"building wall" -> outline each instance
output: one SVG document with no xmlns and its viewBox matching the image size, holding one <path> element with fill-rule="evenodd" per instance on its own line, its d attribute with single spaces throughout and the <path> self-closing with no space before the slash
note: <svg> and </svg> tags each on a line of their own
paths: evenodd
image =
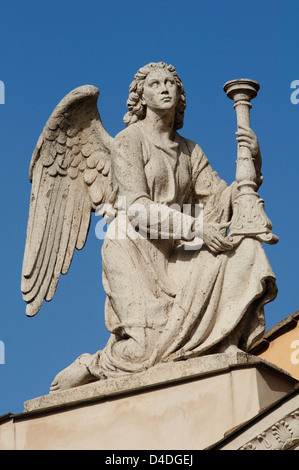
<svg viewBox="0 0 299 470">
<path fill-rule="evenodd" d="M 262 340 L 255 346 L 251 352 L 283 369 L 289 373 L 299 381 L 299 311 L 291 315 L 267 332 Z"/>
</svg>

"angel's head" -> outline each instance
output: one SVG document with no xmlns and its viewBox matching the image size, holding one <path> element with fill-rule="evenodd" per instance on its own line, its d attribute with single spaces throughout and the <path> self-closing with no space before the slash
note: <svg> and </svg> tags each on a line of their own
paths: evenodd
<svg viewBox="0 0 299 470">
<path fill-rule="evenodd" d="M 129 90 L 129 97 L 127 102 L 128 112 L 124 117 L 124 121 L 127 126 L 145 118 L 146 114 L 146 104 L 144 104 L 143 95 L 145 80 L 150 73 L 156 70 L 164 70 L 170 73 L 176 84 L 178 94 L 178 98 L 175 113 L 175 118 L 174 125 L 175 129 L 179 129 L 183 127 L 184 113 L 186 106 L 186 101 L 184 88 L 182 82 L 177 73 L 174 67 L 163 62 L 156 63 L 150 63 L 139 69 L 134 78 L 134 80 L 131 84 Z"/>
</svg>

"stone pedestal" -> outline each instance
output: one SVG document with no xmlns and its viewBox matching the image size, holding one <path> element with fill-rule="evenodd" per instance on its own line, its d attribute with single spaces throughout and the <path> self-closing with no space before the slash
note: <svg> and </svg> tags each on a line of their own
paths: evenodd
<svg viewBox="0 0 299 470">
<path fill-rule="evenodd" d="M 223 438 L 227 432 L 254 417 L 265 407 L 277 401 L 293 390 L 297 381 L 280 369 L 264 360 L 244 353 L 221 354 L 168 364 L 163 364 L 138 374 L 97 382 L 63 392 L 59 392 L 33 399 L 25 403 L 24 413 L 8 417 L 0 426 L 0 449 L 13 448 L 17 450 L 92 449 L 117 450 L 197 450 L 204 449 Z"/>
</svg>

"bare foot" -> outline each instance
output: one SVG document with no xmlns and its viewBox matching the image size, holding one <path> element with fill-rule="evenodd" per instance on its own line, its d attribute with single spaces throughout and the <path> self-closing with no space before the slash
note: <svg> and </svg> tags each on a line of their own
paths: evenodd
<svg viewBox="0 0 299 470">
<path fill-rule="evenodd" d="M 57 374 L 51 385 L 50 389 L 50 393 L 58 391 L 65 390 L 79 386 L 98 380 L 95 376 L 91 375 L 84 362 L 89 355 L 82 355 L 74 362 L 69 366 Z"/>
</svg>

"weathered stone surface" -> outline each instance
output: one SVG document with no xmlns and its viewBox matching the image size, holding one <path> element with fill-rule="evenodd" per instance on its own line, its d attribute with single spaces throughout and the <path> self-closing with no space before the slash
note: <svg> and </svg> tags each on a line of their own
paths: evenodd
<svg viewBox="0 0 299 470">
<path fill-rule="evenodd" d="M 297 381 L 283 370 L 265 360 L 259 358 L 242 352 L 233 352 L 235 353 L 217 354 L 171 363 L 161 364 L 154 366 L 146 371 L 138 373 L 126 375 L 121 377 L 103 380 L 81 386 L 63 391 L 54 392 L 25 402 L 24 407 L 25 412 L 41 410 L 63 406 L 73 405 L 85 401 L 95 401 L 125 394 L 130 394 L 136 392 L 142 392 L 152 388 L 156 388 L 163 385 L 166 386 L 188 380 L 197 379 L 230 371 L 237 368 L 248 369 L 252 367 L 256 367 L 273 372 L 287 384 L 284 392 Z"/>
</svg>

